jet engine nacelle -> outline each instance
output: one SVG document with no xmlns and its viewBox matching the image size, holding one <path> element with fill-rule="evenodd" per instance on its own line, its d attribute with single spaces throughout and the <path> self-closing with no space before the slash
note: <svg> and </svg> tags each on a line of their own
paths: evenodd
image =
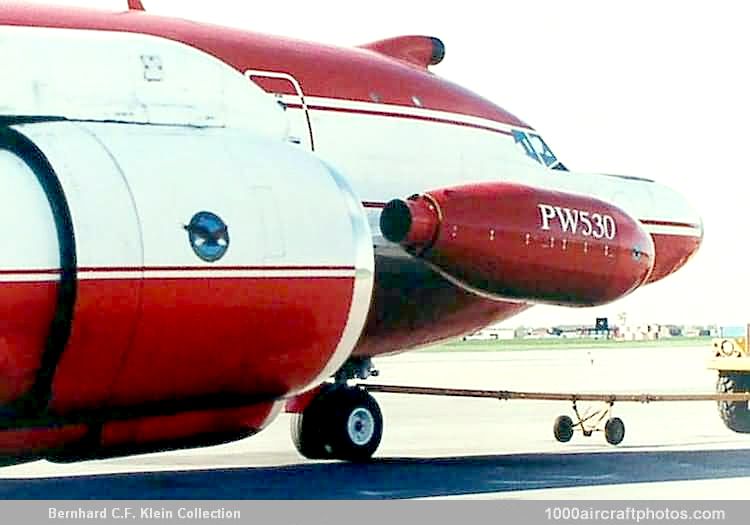
<svg viewBox="0 0 750 525">
<path fill-rule="evenodd" d="M 386 239 L 400 244 L 413 254 L 424 259 L 446 278 L 478 294 L 497 299 L 547 303 L 571 306 L 592 306 L 611 302 L 627 294 L 646 282 L 654 265 L 654 245 L 651 237 L 636 220 L 614 205 L 587 196 L 541 189 L 513 183 L 486 183 L 438 190 L 403 200 L 390 201 L 381 214 L 381 229 Z"/>
<path fill-rule="evenodd" d="M 0 207 L 6 250 L 0 261 L 0 405 L 27 416 L 39 408 L 49 415 L 96 413 L 100 422 L 120 410 L 119 423 L 102 434 L 117 442 L 112 433 L 127 441 L 136 431 L 122 428 L 122 419 L 180 413 L 199 408 L 238 407 L 279 399 L 322 381 L 338 369 L 351 353 L 365 323 L 372 290 L 373 258 L 371 236 L 361 204 L 342 177 L 314 157 L 276 141 L 264 140 L 242 131 L 96 123 L 48 122 L 0 128 Z M 153 427 L 163 439 L 173 439 L 163 422 Z"/>
<path fill-rule="evenodd" d="M 0 104 L 0 218 L 5 226 L 5 254 L 0 257 L 0 457 L 30 457 L 60 451 L 69 457 L 113 455 L 212 444 L 246 436 L 268 425 L 288 397 L 328 378 L 349 357 L 365 323 L 372 292 L 374 263 L 371 234 L 360 202 L 340 175 L 311 155 L 284 144 L 287 120 L 276 101 L 230 66 L 194 48 L 162 38 L 132 33 L 0 26 L 0 64 L 6 72 Z"/>
</svg>

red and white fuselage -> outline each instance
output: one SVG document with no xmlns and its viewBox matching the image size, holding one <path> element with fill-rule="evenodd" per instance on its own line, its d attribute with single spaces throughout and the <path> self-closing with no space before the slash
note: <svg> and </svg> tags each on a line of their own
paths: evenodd
<svg viewBox="0 0 750 525">
<path fill-rule="evenodd" d="M 410 37 L 344 49 L 153 16 L 137 11 L 118 13 L 18 5 L 0 8 L 0 44 L 18 52 L 1 54 L 5 71 L 16 71 L 0 104 L 0 179 L 4 185 L 6 225 L 39 211 L 10 232 L 22 247 L 0 261 L 5 334 L 0 355 L 0 402 L 16 414 L 52 418 L 58 437 L 9 424 L 0 441 L 0 454 L 56 449 L 87 439 L 103 450 L 127 450 L 204 435 L 229 436 L 262 428 L 280 400 L 322 381 L 351 355 L 365 357 L 397 352 L 463 334 L 513 315 L 538 302 L 578 306 L 605 303 L 678 270 L 701 245 L 701 218 L 676 192 L 649 180 L 565 171 L 530 126 L 493 104 L 428 72 L 427 66 L 442 59 L 442 47 L 434 38 Z M 380 221 L 388 202 L 422 194 L 440 209 L 402 244 L 385 238 Z M 226 223 L 203 239 L 189 238 L 191 219 L 203 212 Z M 220 261 L 195 259 L 206 241 L 223 254 Z M 555 285 L 575 273 L 574 287 Z M 111 422 L 101 416 L 110 410 L 118 415 Z M 534 284 L 535 270 L 548 281 Z M 57 191 L 66 205 L 53 202 Z"/>
</svg>

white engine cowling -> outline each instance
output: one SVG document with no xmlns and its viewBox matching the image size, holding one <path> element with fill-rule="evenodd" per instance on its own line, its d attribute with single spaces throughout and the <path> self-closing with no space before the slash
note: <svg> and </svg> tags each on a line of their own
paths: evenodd
<svg viewBox="0 0 750 525">
<path fill-rule="evenodd" d="M 299 391 L 331 375 L 351 353 L 365 323 L 371 295 L 374 260 L 369 229 L 361 205 L 342 177 L 312 156 L 279 142 L 259 138 L 242 131 L 96 123 L 51 122 L 14 126 L 0 132 L 0 214 L 8 228 L 4 241 L 14 248 L 0 260 L 0 302 L 4 310 L 3 344 L 0 348 L 0 404 L 7 404 L 29 396 L 51 395 L 52 410 L 59 413 L 217 396 L 275 398 Z"/>
</svg>

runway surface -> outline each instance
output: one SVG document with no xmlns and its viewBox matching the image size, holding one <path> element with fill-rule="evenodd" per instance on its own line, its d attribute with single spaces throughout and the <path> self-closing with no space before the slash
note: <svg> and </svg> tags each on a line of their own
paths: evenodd
<svg viewBox="0 0 750 525">
<path fill-rule="evenodd" d="M 289 416 L 282 415 L 269 429 L 245 441 L 212 448 L 66 465 L 39 462 L 0 468 L 0 498 L 89 499 L 284 499 L 445 498 L 650 499 L 750 499 L 750 436 L 731 433 L 720 421 L 714 403 L 616 404 L 615 414 L 626 422 L 626 438 L 618 448 L 607 445 L 602 434 L 586 438 L 577 433 L 569 444 L 556 443 L 551 432 L 555 416 L 571 412 L 567 403 L 554 402 L 473 400 L 377 394 L 386 419 L 384 439 L 373 463 L 361 465 L 303 460 L 294 449 L 289 436 Z M 541 391 L 682 393 L 714 391 L 715 373 L 705 369 L 709 348 L 632 349 L 623 346 L 615 349 L 527 351 L 491 353 L 415 353 L 379 360 L 377 382 L 410 385 Z"/>
</svg>

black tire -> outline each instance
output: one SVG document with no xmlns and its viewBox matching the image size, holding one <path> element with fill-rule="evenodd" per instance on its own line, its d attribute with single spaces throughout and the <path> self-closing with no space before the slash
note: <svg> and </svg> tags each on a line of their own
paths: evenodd
<svg viewBox="0 0 750 525">
<path fill-rule="evenodd" d="M 612 445 L 619 445 L 623 440 L 625 436 L 625 427 L 623 421 L 619 418 L 615 417 L 608 420 L 605 425 L 605 438 L 608 443 Z"/>
<path fill-rule="evenodd" d="M 302 413 L 293 414 L 291 421 L 291 436 L 295 447 L 302 456 L 309 459 L 331 459 L 330 452 L 326 450 L 324 443 L 323 431 L 325 427 L 326 423 L 324 419 L 325 413 L 325 407 L 323 401 L 328 390 L 324 388 Z"/>
<path fill-rule="evenodd" d="M 556 418 L 553 429 L 555 438 L 558 442 L 565 443 L 570 441 L 573 435 L 573 421 L 569 416 L 563 415 Z"/>
<path fill-rule="evenodd" d="M 728 428 L 733 431 L 739 433 L 750 433 L 750 410 L 748 407 L 748 401 L 731 402 L 729 401 L 718 401 L 718 407 L 721 419 Z M 750 374 L 744 373 L 736 373 L 734 374 L 724 374 L 719 376 L 716 388 L 717 393 L 746 393 L 750 391 Z"/>
<path fill-rule="evenodd" d="M 359 388 L 339 386 L 324 391 L 314 400 L 302 414 L 295 415 L 292 421 L 292 437 L 298 451 L 304 456 L 310 459 L 336 459 L 355 462 L 368 461 L 377 449 L 382 438 L 383 426 L 382 414 L 376 401 L 370 394 Z"/>
</svg>

